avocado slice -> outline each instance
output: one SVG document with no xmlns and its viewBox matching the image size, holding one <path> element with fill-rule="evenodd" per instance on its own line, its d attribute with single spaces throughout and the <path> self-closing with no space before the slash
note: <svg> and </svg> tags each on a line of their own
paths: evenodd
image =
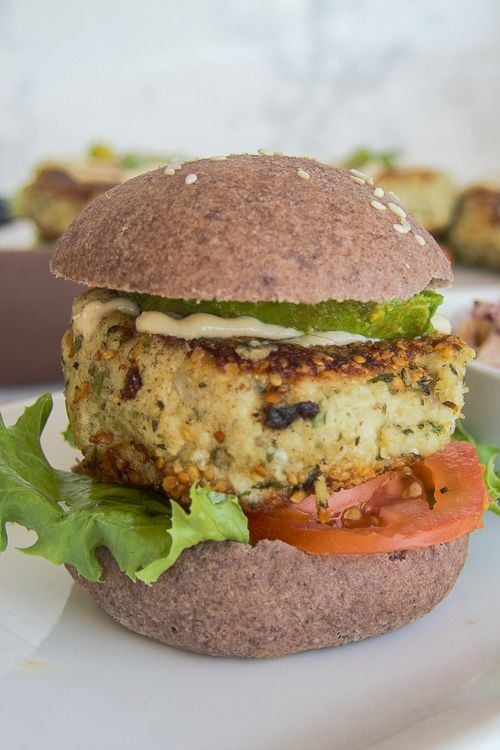
<svg viewBox="0 0 500 750">
<path fill-rule="evenodd" d="M 340 330 L 358 334 L 371 338 L 391 339 L 398 338 L 412 338 L 429 333 L 433 330 L 431 320 L 437 308 L 443 302 L 443 297 L 434 291 L 426 290 L 406 300 L 394 300 L 383 303 L 372 302 L 364 303 L 352 300 L 340 302 L 331 300 L 312 305 L 283 302 L 247 302 L 182 299 L 172 299 L 148 294 L 132 293 L 128 295 L 135 301 L 141 311 L 157 311 L 165 313 L 173 313 L 182 317 L 197 313 L 206 313 L 227 318 L 246 316 L 255 318 L 263 322 L 293 328 L 308 334 L 318 331 Z"/>
</svg>

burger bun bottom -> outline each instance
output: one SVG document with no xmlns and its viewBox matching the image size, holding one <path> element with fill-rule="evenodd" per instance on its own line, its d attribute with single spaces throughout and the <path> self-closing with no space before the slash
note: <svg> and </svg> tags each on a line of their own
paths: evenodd
<svg viewBox="0 0 500 750">
<path fill-rule="evenodd" d="M 276 657 L 306 650 L 337 646 L 400 628 L 432 610 L 451 590 L 465 562 L 469 537 L 463 536 L 452 541 L 414 550 L 364 555 L 311 555 L 279 541 L 261 541 L 255 547 L 235 542 L 207 542 L 184 551 L 178 561 L 152 585 L 132 581 L 121 572 L 107 549 L 98 549 L 98 555 L 103 567 L 102 582 L 94 583 L 82 578 L 68 565 L 69 572 L 108 614 L 128 629 L 174 647 L 206 654 L 230 657 Z"/>
</svg>

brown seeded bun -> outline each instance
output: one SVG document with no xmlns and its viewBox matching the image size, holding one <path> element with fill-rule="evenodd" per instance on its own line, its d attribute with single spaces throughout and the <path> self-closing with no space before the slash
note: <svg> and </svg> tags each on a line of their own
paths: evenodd
<svg viewBox="0 0 500 750">
<path fill-rule="evenodd" d="M 449 284 L 452 277 L 449 262 L 432 237 L 409 216 L 411 231 L 401 235 L 393 227 L 401 221 L 390 209 L 380 210 L 370 204 L 374 200 L 385 205 L 398 202 L 390 197 L 374 198 L 374 187 L 347 172 L 303 157 L 240 155 L 221 160 L 204 159 L 184 164 L 174 175 L 166 175 L 163 168 L 147 173 L 107 191 L 84 210 L 59 241 L 52 265 L 53 273 L 90 286 L 157 294 L 165 297 L 249 301 L 286 301 L 311 304 L 330 299 L 340 300 L 379 301 L 408 298 L 426 288 Z M 186 175 L 196 175 L 196 181 L 186 185 Z M 423 247 L 416 241 L 416 233 L 426 239 Z"/>
<path fill-rule="evenodd" d="M 466 558 L 468 537 L 463 536 L 453 541 L 416 550 L 387 554 L 322 556 L 308 554 L 279 541 L 262 541 L 254 547 L 234 542 L 203 543 L 183 552 L 179 560 L 151 586 L 133 582 L 120 572 L 114 560 L 106 550 L 99 551 L 104 570 L 102 583 L 92 583 L 78 576 L 74 569 L 68 568 L 73 576 L 114 619 L 131 630 L 175 647 L 218 656 L 273 657 L 305 650 L 340 645 L 396 629 L 426 614 L 447 595 L 458 577 Z"/>
</svg>

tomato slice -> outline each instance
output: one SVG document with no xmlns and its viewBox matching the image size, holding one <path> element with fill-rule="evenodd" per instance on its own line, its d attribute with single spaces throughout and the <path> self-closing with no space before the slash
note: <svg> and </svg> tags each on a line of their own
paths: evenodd
<svg viewBox="0 0 500 750">
<path fill-rule="evenodd" d="M 319 523 L 316 518 L 314 497 L 307 498 L 303 503 L 267 512 L 248 513 L 251 543 L 264 539 L 279 539 L 305 551 L 317 554 L 365 554 L 418 548 L 452 540 L 482 526 L 482 513 L 487 508 L 488 499 L 482 476 L 483 472 L 474 447 L 464 442 L 452 441 L 444 449 L 413 466 L 411 471 L 389 472 L 356 488 L 335 493 L 330 497 L 328 511 L 331 520 L 327 523 Z M 363 527 L 347 529 L 341 520 L 344 509 L 355 506 L 362 507 L 369 501 L 374 523 Z M 419 496 L 411 497 L 410 484 L 414 493 L 420 486 Z M 431 509 L 428 496 L 436 499 Z"/>
</svg>

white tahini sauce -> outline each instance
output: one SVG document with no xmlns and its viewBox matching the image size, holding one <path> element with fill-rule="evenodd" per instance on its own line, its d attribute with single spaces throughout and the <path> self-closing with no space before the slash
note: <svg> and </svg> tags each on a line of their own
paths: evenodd
<svg viewBox="0 0 500 750">
<path fill-rule="evenodd" d="M 343 331 L 319 331 L 311 334 L 304 334 L 292 339 L 287 340 L 289 343 L 305 347 L 327 345 L 334 345 L 341 346 L 356 342 L 376 341 L 380 339 L 368 338 L 361 335 Z"/>
<path fill-rule="evenodd" d="M 451 334 L 452 328 L 450 320 L 444 316 L 440 314 L 436 314 L 431 318 L 431 323 L 434 328 L 436 332 L 444 334 Z"/>
<path fill-rule="evenodd" d="M 136 327 L 138 332 L 170 336 L 186 339 L 209 338 L 230 338 L 242 336 L 256 337 L 268 340 L 275 340 L 290 339 L 301 335 L 300 331 L 282 326 L 264 323 L 252 317 L 246 316 L 234 318 L 223 318 L 210 314 L 200 313 L 193 314 L 180 319 L 176 319 L 166 314 L 158 312 L 144 312 L 137 318 Z"/>
<path fill-rule="evenodd" d="M 73 323 L 76 332 L 86 338 L 92 335 L 102 318 L 112 312 L 116 311 L 136 317 L 139 315 L 140 311 L 136 303 L 127 298 L 115 297 L 104 303 L 99 301 L 94 301 L 87 304 L 80 313 L 75 316 Z"/>
</svg>

